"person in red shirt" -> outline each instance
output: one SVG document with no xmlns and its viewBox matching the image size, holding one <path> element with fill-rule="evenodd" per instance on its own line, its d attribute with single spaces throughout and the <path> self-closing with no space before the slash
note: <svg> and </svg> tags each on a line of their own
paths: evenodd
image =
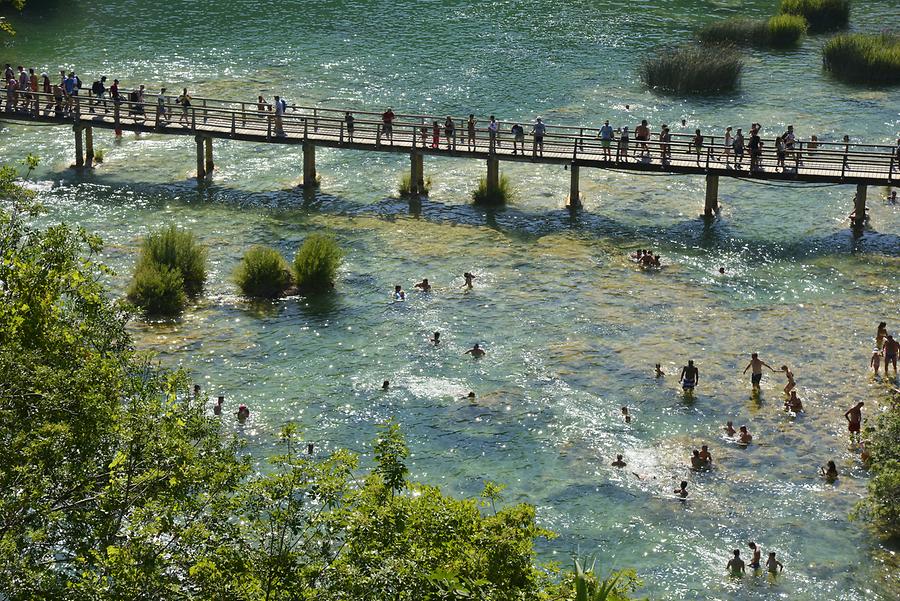
<svg viewBox="0 0 900 601">
<path fill-rule="evenodd" d="M 392 125 L 395 115 L 390 107 L 382 114 L 382 119 L 383 125 L 379 140 L 381 136 L 386 136 L 392 143 Z"/>
</svg>

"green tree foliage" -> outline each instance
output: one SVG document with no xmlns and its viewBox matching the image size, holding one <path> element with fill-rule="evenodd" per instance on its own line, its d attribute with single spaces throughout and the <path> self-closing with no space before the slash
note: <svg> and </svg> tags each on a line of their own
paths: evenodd
<svg viewBox="0 0 900 601">
<path fill-rule="evenodd" d="M 874 427 L 866 430 L 866 448 L 870 454 L 869 466 L 871 475 L 868 486 L 868 496 L 857 506 L 853 515 L 867 520 L 886 538 L 900 541 L 900 407 L 894 400 L 889 411 L 879 416 Z"/>
<path fill-rule="evenodd" d="M 5 16 L 0 16 L 0 31 L 11 36 L 15 35 L 15 30 Z M 10 5 L 15 9 L 19 11 L 23 10 L 25 4 L 25 0 L 0 0 L 0 10 L 6 5 Z"/>
<path fill-rule="evenodd" d="M 292 279 L 291 271 L 286 261 L 277 250 L 264 246 L 258 245 L 252 247 L 245 253 L 241 262 L 236 269 L 233 276 L 236 283 L 245 296 L 265 298 L 278 298 L 291 285 Z"/>
<path fill-rule="evenodd" d="M 343 254 L 337 243 L 332 237 L 322 234 L 311 234 L 304 241 L 297 253 L 294 260 L 294 271 L 295 279 L 298 289 L 304 293 L 318 293 L 333 289 L 337 273 Z"/>
</svg>

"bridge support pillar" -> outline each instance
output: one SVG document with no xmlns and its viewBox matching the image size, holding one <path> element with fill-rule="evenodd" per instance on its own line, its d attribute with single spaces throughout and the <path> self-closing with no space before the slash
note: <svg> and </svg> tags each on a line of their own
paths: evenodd
<svg viewBox="0 0 900 601">
<path fill-rule="evenodd" d="M 93 136 L 92 131 L 92 127 L 84 127 L 85 141 L 85 162 L 87 167 L 93 167 L 94 157 Z"/>
<path fill-rule="evenodd" d="M 410 155 L 410 196 L 419 196 L 427 193 L 424 182 L 424 158 L 422 154 L 418 152 L 412 152 Z"/>
<path fill-rule="evenodd" d="M 707 217 L 711 217 L 719 210 L 718 197 L 718 192 L 719 176 L 717 175 L 710 174 L 706 176 L 706 189 L 704 215 Z"/>
<path fill-rule="evenodd" d="M 196 148 L 197 178 L 199 180 L 205 179 L 206 175 L 205 161 L 204 142 L 204 136 L 195 136 Z"/>
<path fill-rule="evenodd" d="M 303 153 L 303 187 L 308 188 L 315 188 L 318 184 L 318 179 L 316 169 L 315 152 L 316 148 L 314 144 L 308 141 L 302 143 Z"/>
<path fill-rule="evenodd" d="M 867 196 L 867 184 L 858 184 L 854 204 L 854 217 L 853 226 L 861 226 L 865 224 Z"/>
<path fill-rule="evenodd" d="M 570 190 L 567 205 L 570 209 L 578 209 L 581 205 L 580 180 L 580 169 L 579 165 L 573 163 L 569 165 L 570 175 Z"/>
<path fill-rule="evenodd" d="M 75 168 L 80 169 L 84 167 L 83 138 L 83 130 L 82 126 L 76 124 L 73 129 L 75 136 Z"/>
<path fill-rule="evenodd" d="M 205 170 L 207 175 L 211 175 L 214 169 L 213 150 L 213 141 L 212 137 L 205 137 Z"/>
<path fill-rule="evenodd" d="M 500 178 L 499 177 L 499 160 L 495 158 L 487 158 L 487 167 L 486 184 L 489 191 L 497 190 L 499 187 Z"/>
</svg>

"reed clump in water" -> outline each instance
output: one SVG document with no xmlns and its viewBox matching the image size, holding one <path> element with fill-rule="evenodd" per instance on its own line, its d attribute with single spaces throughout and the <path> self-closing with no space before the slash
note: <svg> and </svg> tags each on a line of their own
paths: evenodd
<svg viewBox="0 0 900 601">
<path fill-rule="evenodd" d="M 845 34 L 834 37 L 827 42 L 823 48 L 823 61 L 826 69 L 842 80 L 855 83 L 886 84 L 900 83 L 900 36 L 885 33 L 883 34 Z"/>
<path fill-rule="evenodd" d="M 850 12 L 850 0 L 782 0 L 779 9 L 780 14 L 803 16 L 809 24 L 810 31 L 815 32 L 830 31 L 843 28 L 848 25 Z"/>
<path fill-rule="evenodd" d="M 672 93 L 690 94 L 717 93 L 732 90 L 737 87 L 743 67 L 743 60 L 739 52 L 730 46 L 710 45 L 687 45 L 674 48 L 666 48 L 659 50 L 655 56 L 648 57 L 643 60 L 640 67 L 640 75 L 645 84 L 652 88 Z"/>
<path fill-rule="evenodd" d="M 333 289 L 339 267 L 344 254 L 333 237 L 323 234 L 312 234 L 306 238 L 297 253 L 294 260 L 294 275 L 297 288 L 302 293 L 318 293 Z"/>
<path fill-rule="evenodd" d="M 773 47 L 788 47 L 797 45 L 807 30 L 807 24 L 803 16 L 789 15 L 779 15 L 767 19 L 733 18 L 711 22 L 698 30 L 697 36 L 700 41 L 707 44 L 720 44 L 742 46 Z"/>
<path fill-rule="evenodd" d="M 292 275 L 288 263 L 278 251 L 272 248 L 260 245 L 256 245 L 250 248 L 244 255 L 241 262 L 234 272 L 234 280 L 243 295 L 260 298 L 278 298 L 292 285 Z"/>
<path fill-rule="evenodd" d="M 412 196 L 411 175 L 410 173 L 404 173 L 401 178 L 398 188 L 399 194 L 404 197 Z M 430 177 L 426 177 L 420 184 L 418 194 L 419 195 L 427 196 L 432 188 L 432 181 Z"/>
<path fill-rule="evenodd" d="M 498 185 L 494 188 L 489 187 L 486 178 L 482 177 L 479 181 L 477 188 L 472 192 L 472 198 L 475 204 L 484 205 L 501 205 L 506 203 L 513 199 L 515 195 L 515 191 L 509 178 L 505 175 L 500 174 Z"/>
</svg>

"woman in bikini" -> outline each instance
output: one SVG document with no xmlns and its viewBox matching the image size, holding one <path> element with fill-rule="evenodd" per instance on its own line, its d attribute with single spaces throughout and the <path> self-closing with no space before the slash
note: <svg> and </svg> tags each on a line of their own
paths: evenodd
<svg viewBox="0 0 900 601">
<path fill-rule="evenodd" d="M 785 375 L 787 379 L 787 383 L 784 389 L 784 394 L 789 394 L 795 388 L 795 384 L 793 372 L 789 369 L 787 365 L 782 365 L 781 370 Z"/>
</svg>

